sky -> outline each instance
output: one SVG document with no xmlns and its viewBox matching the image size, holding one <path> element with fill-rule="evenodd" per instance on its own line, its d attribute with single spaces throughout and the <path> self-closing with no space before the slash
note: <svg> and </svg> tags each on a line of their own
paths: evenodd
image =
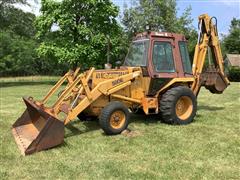
<svg viewBox="0 0 240 180">
<path fill-rule="evenodd" d="M 193 20 L 194 18 L 193 24 L 196 29 L 198 25 L 198 16 L 202 14 L 207 13 L 211 16 L 213 16 L 217 17 L 218 21 L 218 29 L 219 33 L 223 34 L 227 34 L 229 29 L 230 23 L 233 17 L 239 18 L 240 20 L 240 0 L 177 0 L 177 15 L 180 16 L 184 11 L 187 7 L 191 6 L 192 10 L 191 12 Z M 120 6 L 121 11 L 122 10 L 124 6 L 124 4 L 126 4 L 130 7 L 132 3 L 133 5 L 134 0 L 113 0 L 113 1 L 116 5 Z"/>
<path fill-rule="evenodd" d="M 177 1 L 179 11 L 178 15 L 182 13 L 187 6 L 191 5 L 192 9 L 192 17 L 194 18 L 194 22 L 193 23 L 196 28 L 198 23 L 197 17 L 201 14 L 207 13 L 211 16 L 213 16 L 217 17 L 218 21 L 218 29 L 219 33 L 226 34 L 227 34 L 232 19 L 235 17 L 240 19 L 240 0 L 191 0 L 193 1 L 185 0 L 181 0 Z"/>
<path fill-rule="evenodd" d="M 184 11 L 187 7 L 191 6 L 192 10 L 191 13 L 193 14 L 191 15 L 194 20 L 193 24 L 195 28 L 197 28 L 198 20 L 198 16 L 202 14 L 207 13 L 211 16 L 213 16 L 217 17 L 218 21 L 218 29 L 219 33 L 223 34 L 227 34 L 229 29 L 230 23 L 233 17 L 239 18 L 240 20 L 240 0 L 176 0 L 177 2 L 178 16 L 180 16 Z M 30 11 L 36 14 L 37 15 L 39 15 L 39 11 L 40 5 L 37 5 L 33 2 L 36 0 L 29 0 L 29 3 L 33 6 L 29 7 L 20 7 L 26 11 Z M 114 4 L 115 4 L 120 7 L 121 13 L 123 10 L 124 4 L 126 4 L 129 8 L 134 2 L 134 0 L 112 0 Z"/>
</svg>

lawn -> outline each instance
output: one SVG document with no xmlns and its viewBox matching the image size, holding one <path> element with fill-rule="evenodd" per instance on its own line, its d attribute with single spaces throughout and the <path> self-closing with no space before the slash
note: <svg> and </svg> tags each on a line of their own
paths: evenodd
<svg viewBox="0 0 240 180">
<path fill-rule="evenodd" d="M 28 156 L 22 156 L 16 145 L 11 133 L 11 126 L 20 115 L 24 111 L 25 107 L 21 99 L 22 96 L 29 95 L 39 99 L 44 95 L 51 86 L 49 83 L 38 82 L 40 83 L 17 83 L 16 86 L 12 83 L 0 87 L 0 179 L 113 179 L 204 179 L 239 179 L 240 173 L 240 83 L 232 83 L 230 87 L 225 91 L 223 95 L 215 95 L 211 94 L 203 88 L 198 98 L 198 111 L 195 120 L 192 124 L 185 126 L 173 126 L 161 123 L 156 116 L 150 116 L 134 115 L 129 126 L 131 133 L 114 136 L 106 136 L 99 127 L 97 122 L 81 122 L 78 120 L 73 121 L 70 125 L 65 128 L 65 142 L 58 147 Z"/>
</svg>

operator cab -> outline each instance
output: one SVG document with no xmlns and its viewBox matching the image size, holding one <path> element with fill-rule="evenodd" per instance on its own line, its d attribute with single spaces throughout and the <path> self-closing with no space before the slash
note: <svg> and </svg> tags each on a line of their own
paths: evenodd
<svg viewBox="0 0 240 180">
<path fill-rule="evenodd" d="M 147 70 L 148 75 L 152 78 L 159 78 L 163 80 L 170 80 L 177 77 L 192 77 L 192 69 L 187 47 L 187 42 L 184 36 L 180 34 L 171 33 L 165 32 L 145 32 L 137 35 L 134 39 L 125 60 L 124 65 L 127 66 L 132 66 L 141 67 Z"/>
</svg>

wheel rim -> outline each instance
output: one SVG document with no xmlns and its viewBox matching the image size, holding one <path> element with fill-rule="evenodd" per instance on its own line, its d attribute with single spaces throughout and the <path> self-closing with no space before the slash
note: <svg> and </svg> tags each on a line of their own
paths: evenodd
<svg viewBox="0 0 240 180">
<path fill-rule="evenodd" d="M 117 129 L 121 128 L 124 124 L 126 120 L 126 117 L 124 112 L 120 111 L 117 111 L 113 112 L 110 118 L 110 124 L 112 128 Z"/>
<path fill-rule="evenodd" d="M 193 104 L 191 98 L 187 96 L 183 96 L 179 98 L 176 104 L 175 110 L 176 108 L 176 113 L 179 119 L 183 120 L 187 120 L 190 116 L 192 114 L 193 108 Z"/>
</svg>

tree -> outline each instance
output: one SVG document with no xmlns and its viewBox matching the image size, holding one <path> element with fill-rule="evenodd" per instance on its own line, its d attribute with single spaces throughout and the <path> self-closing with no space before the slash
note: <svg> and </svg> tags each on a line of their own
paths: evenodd
<svg viewBox="0 0 240 180">
<path fill-rule="evenodd" d="M 36 49 L 38 48 L 39 44 L 35 38 L 36 33 L 34 24 L 35 18 L 36 18 L 34 14 L 22 11 L 22 10 L 15 7 L 14 4 L 16 3 L 24 5 L 28 5 L 26 0 L 0 0 L 0 49 L 0 76 L 18 76 L 25 75 L 48 74 L 60 74 L 63 72 L 60 70 L 67 70 L 63 67 L 64 63 L 60 65 L 51 59 L 47 59 L 43 60 L 37 56 Z"/>
<path fill-rule="evenodd" d="M 13 17 L 12 19 L 12 17 L 14 12 L 14 10 L 16 10 L 13 5 L 17 3 L 24 4 L 26 4 L 26 1 L 24 0 L 0 0 L 0 29 L 7 29 L 10 25 L 14 23 L 15 22 L 12 22 Z"/>
<path fill-rule="evenodd" d="M 37 44 L 33 38 L 35 34 L 35 29 L 33 23 L 35 19 L 35 15 L 31 13 L 27 13 L 22 11 L 23 10 L 18 9 L 13 6 L 16 3 L 26 4 L 26 0 L 1 0 L 0 3 L 0 47 L 0 76 L 9 76 L 35 74 L 36 72 L 34 69 L 34 64 L 36 60 L 36 54 L 35 49 L 37 46 Z"/>
<path fill-rule="evenodd" d="M 0 34 L 1 38 L 0 43 L 0 76 L 11 76 L 28 75 L 37 74 L 35 67 L 36 59 L 36 53 L 34 49 L 37 48 L 37 44 L 35 41 L 15 34 L 10 31 L 2 31 Z"/>
<path fill-rule="evenodd" d="M 80 65 L 84 68 L 91 66 L 102 67 L 106 60 L 108 37 L 110 38 L 111 47 L 111 51 L 116 54 L 121 52 L 120 44 L 121 34 L 122 31 L 116 20 L 116 16 L 118 15 L 118 8 L 109 0 L 102 1 L 96 0 L 84 1 L 80 0 L 64 0 L 60 1 L 42 0 L 42 4 L 41 11 L 42 15 L 38 17 L 36 24 L 37 32 L 38 30 L 37 36 L 42 42 L 37 52 L 42 56 L 57 59 L 59 63 L 66 62 L 73 67 Z"/>
<path fill-rule="evenodd" d="M 32 39 L 35 35 L 35 28 L 33 23 L 35 20 L 35 15 L 31 13 L 25 12 L 22 11 L 22 10 L 12 7 L 7 7 L 7 11 L 5 8 L 4 16 L 1 18 L 0 29 L 5 31 L 6 30 L 11 31 L 21 36 L 28 37 L 28 38 L 32 37 Z"/>
<path fill-rule="evenodd" d="M 164 30 L 170 31 L 174 31 L 175 27 L 174 26 L 176 18 L 175 14 L 176 12 L 176 3 L 175 1 L 163 0 L 154 0 L 156 1 L 150 0 L 152 1 L 146 0 L 139 0 L 138 3 L 134 7 L 127 9 L 124 10 L 124 15 L 122 21 L 123 25 L 126 27 L 126 31 L 131 34 L 132 33 L 141 32 L 145 31 L 146 24 L 151 26 L 151 30 L 155 31 Z"/>
<path fill-rule="evenodd" d="M 240 54 L 240 19 L 233 18 L 231 22 L 231 23 L 229 31 L 229 35 L 225 36 L 223 40 L 223 44 L 226 50 L 226 53 L 236 53 Z"/>
<path fill-rule="evenodd" d="M 180 33 L 185 34 L 189 40 L 189 44 L 190 54 L 193 58 L 194 49 L 197 39 L 197 33 L 192 24 L 193 20 L 190 16 L 191 8 L 187 8 L 183 14 L 179 17 L 177 17 L 176 0 L 139 0 L 137 4 L 130 8 L 125 8 L 123 15 L 122 22 L 124 26 L 130 40 L 134 34 L 138 32 L 142 32 L 145 31 L 145 26 L 149 25 L 152 31 L 164 31 Z"/>
</svg>

